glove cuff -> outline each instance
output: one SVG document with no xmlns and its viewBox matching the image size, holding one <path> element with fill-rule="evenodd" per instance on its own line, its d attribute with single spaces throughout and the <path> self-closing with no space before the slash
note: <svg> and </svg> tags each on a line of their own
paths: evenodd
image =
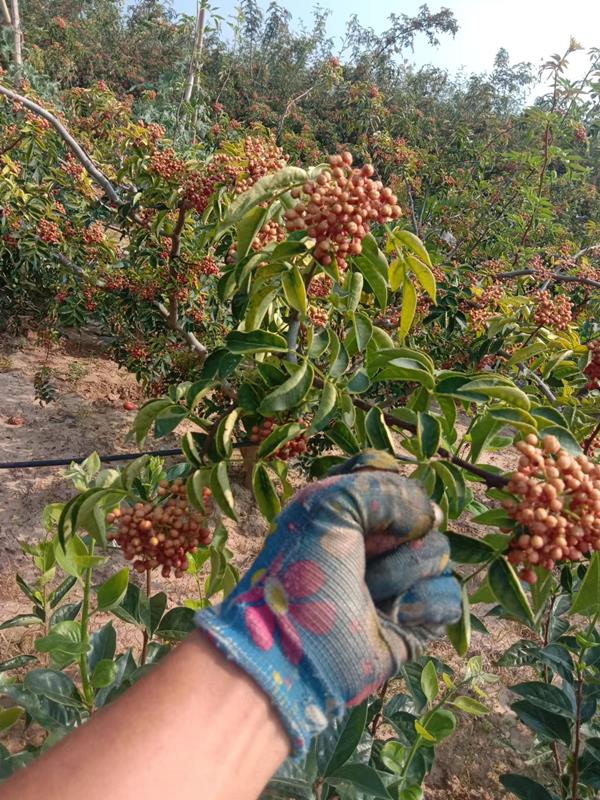
<svg viewBox="0 0 600 800">
<path fill-rule="evenodd" d="M 280 717 L 289 736 L 294 756 L 302 756 L 307 752 L 311 739 L 327 727 L 331 718 L 342 714 L 346 707 L 341 698 L 332 698 L 326 702 L 322 701 L 328 693 L 321 676 L 301 653 L 293 652 L 284 653 L 282 645 L 282 635 L 267 623 L 262 631 L 257 624 L 251 631 L 241 609 L 226 604 L 200 611 L 195 616 L 195 625 L 204 632 L 216 647 L 252 678 L 269 697 Z"/>
</svg>

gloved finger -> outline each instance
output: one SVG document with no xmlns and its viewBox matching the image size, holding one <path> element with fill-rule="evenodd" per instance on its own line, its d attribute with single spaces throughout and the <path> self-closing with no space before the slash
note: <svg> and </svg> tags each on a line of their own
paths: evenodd
<svg viewBox="0 0 600 800">
<path fill-rule="evenodd" d="M 403 628 L 446 626 L 458 621 L 461 615 L 461 591 L 459 581 L 447 570 L 443 575 L 421 580 L 397 598 L 385 601 L 378 605 L 392 621 Z"/>
<path fill-rule="evenodd" d="M 441 575 L 449 564 L 450 552 L 447 536 L 435 531 L 421 538 L 401 545 L 391 552 L 367 561 L 365 580 L 374 603 L 390 598 L 396 598 L 403 594 L 420 580 Z"/>
<path fill-rule="evenodd" d="M 384 451 L 372 449 L 366 449 L 328 471 L 328 476 L 343 475 L 362 470 L 372 470 L 387 471 L 399 473 L 399 466 L 397 460 L 390 454 Z"/>
<path fill-rule="evenodd" d="M 352 480 L 355 494 L 361 498 L 362 526 L 365 533 L 365 551 L 368 559 L 395 549 L 404 542 L 422 537 L 430 531 L 436 519 L 436 511 L 434 506 L 421 483 L 390 472 L 360 471 L 352 477 L 346 476 L 346 480 Z"/>
</svg>

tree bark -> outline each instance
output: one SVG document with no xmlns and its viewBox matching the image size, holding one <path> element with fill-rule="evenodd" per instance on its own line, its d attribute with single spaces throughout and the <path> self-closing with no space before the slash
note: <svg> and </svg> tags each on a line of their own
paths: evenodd
<svg viewBox="0 0 600 800">
<path fill-rule="evenodd" d="M 183 102 L 190 103 L 194 87 L 198 79 L 200 61 L 202 53 L 205 27 L 206 0 L 198 0 L 196 21 L 194 38 L 185 87 L 183 97 Z"/>
<path fill-rule="evenodd" d="M 6 0 L 0 0 L 0 14 L 2 18 L 2 24 L 7 26 L 12 27 L 12 19 L 7 5 Z"/>
<path fill-rule="evenodd" d="M 22 41 L 23 39 L 21 25 L 18 0 L 11 0 L 12 14 L 12 23 L 14 38 L 14 59 L 17 70 L 21 70 L 23 65 L 22 48 Z"/>
</svg>

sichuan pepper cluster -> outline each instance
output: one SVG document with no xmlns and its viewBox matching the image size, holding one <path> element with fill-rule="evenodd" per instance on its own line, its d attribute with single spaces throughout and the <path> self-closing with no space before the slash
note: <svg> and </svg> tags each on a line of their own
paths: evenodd
<svg viewBox="0 0 600 800">
<path fill-rule="evenodd" d="M 206 516 L 190 506 L 187 498 L 185 481 L 177 479 L 171 483 L 165 480 L 159 483 L 157 504 L 139 502 L 132 505 L 124 505 L 107 515 L 107 522 L 116 526 L 108 538 L 116 541 L 121 548 L 126 559 L 133 561 L 134 570 L 144 572 L 160 567 L 163 577 L 168 578 L 173 571 L 175 577 L 182 577 L 187 567 L 187 553 L 194 553 L 199 545 L 208 545 L 212 540 L 212 533 L 206 525 Z M 211 496 L 210 489 L 204 488 L 204 506 L 210 502 Z"/>
<path fill-rule="evenodd" d="M 585 455 L 572 456 L 561 447 L 557 437 L 545 436 L 540 443 L 535 435 L 531 434 L 516 445 L 521 454 L 517 469 L 506 488 L 515 498 L 504 501 L 503 506 L 510 516 L 518 523 L 522 531 L 511 541 L 508 559 L 512 564 L 520 566 L 522 579 L 534 584 L 538 577 L 531 567 L 540 566 L 551 571 L 557 562 L 578 561 L 585 555 L 600 548 L 600 465 L 593 462 Z"/>
</svg>

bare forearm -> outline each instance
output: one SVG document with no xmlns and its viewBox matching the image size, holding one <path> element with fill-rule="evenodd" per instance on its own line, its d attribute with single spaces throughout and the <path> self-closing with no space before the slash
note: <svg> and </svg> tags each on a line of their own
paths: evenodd
<svg viewBox="0 0 600 800">
<path fill-rule="evenodd" d="M 36 800 L 42 795 L 47 800 L 98 800 L 140 797 L 150 800 L 172 796 L 182 800 L 201 797 L 205 800 L 254 800 L 270 777 L 289 752 L 289 740 L 267 697 L 249 677 L 226 659 L 198 634 L 194 634 L 145 678 L 26 770 L 18 774 L 0 790 L 0 800 Z"/>
</svg>

